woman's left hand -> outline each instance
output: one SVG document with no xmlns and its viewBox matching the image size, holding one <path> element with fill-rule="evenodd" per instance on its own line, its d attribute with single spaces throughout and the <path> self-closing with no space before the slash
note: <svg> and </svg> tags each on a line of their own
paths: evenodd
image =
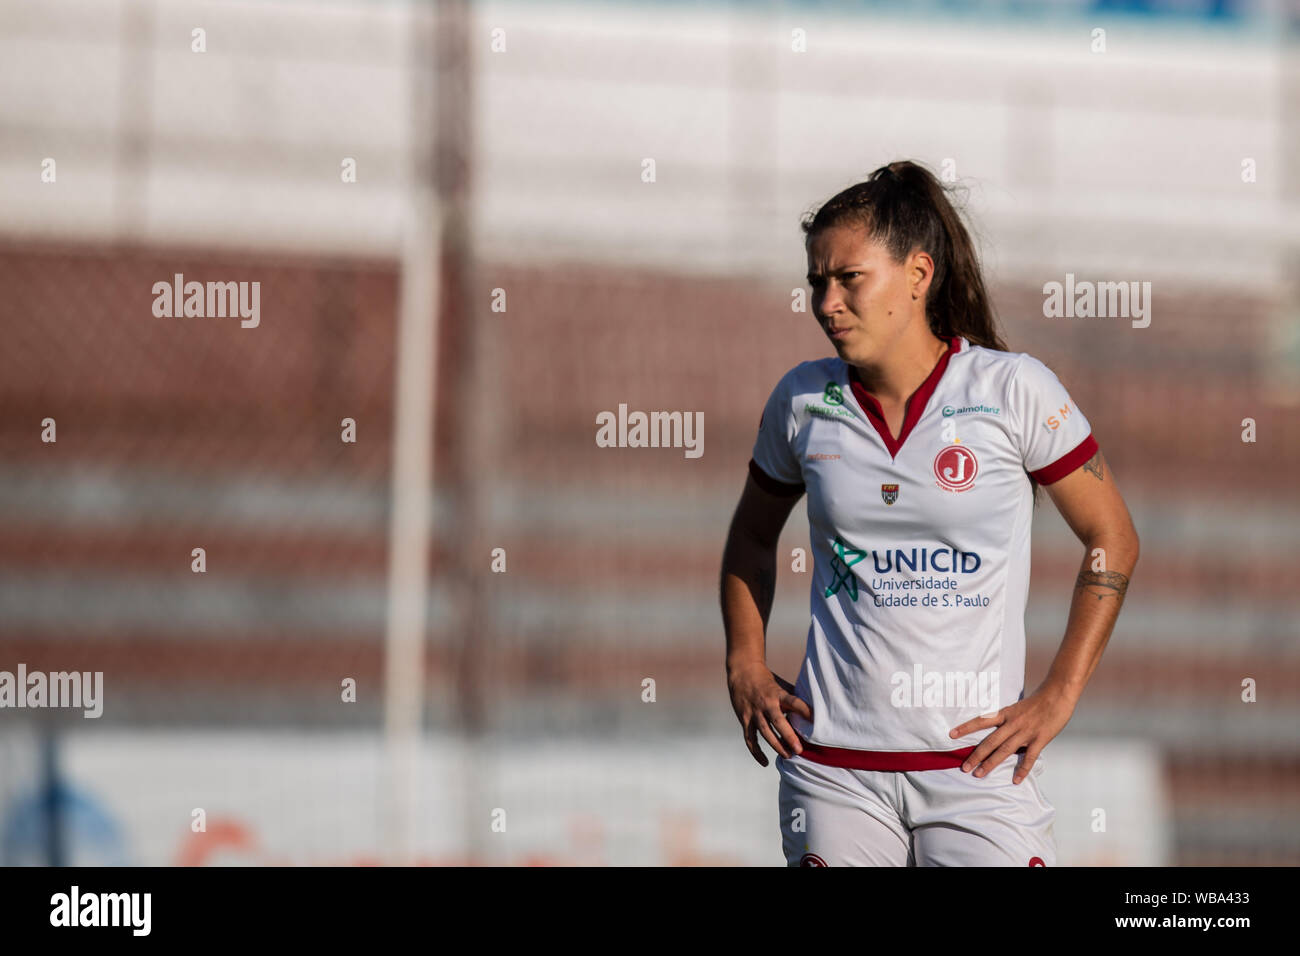
<svg viewBox="0 0 1300 956">
<path fill-rule="evenodd" d="M 953 729 L 949 736 L 957 738 L 981 729 L 998 728 L 984 738 L 961 766 L 963 772 L 973 771 L 976 777 L 984 777 L 1009 756 L 1023 751 L 1023 756 L 1013 776 L 1013 784 L 1019 784 L 1027 777 L 1041 751 L 1066 725 L 1073 714 L 1075 700 L 1055 687 L 1044 686 L 1028 696 L 992 714 L 974 718 Z"/>
</svg>

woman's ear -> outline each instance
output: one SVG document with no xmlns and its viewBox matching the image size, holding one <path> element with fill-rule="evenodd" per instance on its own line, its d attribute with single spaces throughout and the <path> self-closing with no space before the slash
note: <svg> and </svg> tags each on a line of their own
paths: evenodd
<svg viewBox="0 0 1300 956">
<path fill-rule="evenodd" d="M 913 299 L 924 298 L 928 290 L 929 279 L 933 275 L 934 263 L 928 253 L 919 250 L 912 253 L 907 262 L 907 270 L 911 294 Z"/>
</svg>

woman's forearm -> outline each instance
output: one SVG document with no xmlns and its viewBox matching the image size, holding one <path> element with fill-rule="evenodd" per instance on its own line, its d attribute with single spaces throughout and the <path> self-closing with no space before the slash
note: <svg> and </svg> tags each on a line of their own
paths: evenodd
<svg viewBox="0 0 1300 956">
<path fill-rule="evenodd" d="M 765 634 L 774 596 L 776 565 L 775 547 L 762 544 L 733 529 L 729 535 L 722 560 L 720 595 L 726 641 L 726 662 L 729 672 L 735 665 L 765 662 Z"/>
<path fill-rule="evenodd" d="M 1097 666 L 1115 625 L 1138 555 L 1137 538 L 1126 534 L 1098 535 L 1087 542 L 1083 561 L 1076 580 L 1065 635 L 1042 686 L 1053 688 L 1074 703 L 1078 700 Z"/>
</svg>

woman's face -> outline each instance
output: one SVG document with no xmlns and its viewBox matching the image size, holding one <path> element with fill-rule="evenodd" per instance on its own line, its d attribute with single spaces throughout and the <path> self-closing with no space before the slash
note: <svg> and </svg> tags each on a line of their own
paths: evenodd
<svg viewBox="0 0 1300 956">
<path fill-rule="evenodd" d="M 826 228 L 810 235 L 806 244 L 813 313 L 844 362 L 860 366 L 879 366 L 918 314 L 924 326 L 924 295 L 932 265 L 927 254 L 915 251 L 904 264 L 893 262 L 883 244 L 869 239 L 864 229 L 854 224 Z"/>
</svg>

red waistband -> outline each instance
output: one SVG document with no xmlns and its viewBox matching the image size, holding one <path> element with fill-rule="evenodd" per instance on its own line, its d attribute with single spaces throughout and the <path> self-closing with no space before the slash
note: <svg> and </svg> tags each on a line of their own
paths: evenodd
<svg viewBox="0 0 1300 956">
<path fill-rule="evenodd" d="M 830 766 L 852 769 L 878 771 L 909 771 L 957 768 L 974 750 L 975 746 L 949 751 L 907 752 L 869 751 L 824 746 L 802 741 L 802 752 L 798 755 L 815 762 Z"/>
</svg>

